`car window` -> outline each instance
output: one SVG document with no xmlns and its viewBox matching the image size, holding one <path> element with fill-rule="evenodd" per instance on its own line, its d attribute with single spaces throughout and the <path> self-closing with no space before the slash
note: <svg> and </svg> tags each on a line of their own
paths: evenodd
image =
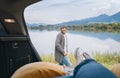
<svg viewBox="0 0 120 78">
<path fill-rule="evenodd" d="M 0 35 L 6 35 L 7 34 L 2 23 L 0 21 Z"/>
<path fill-rule="evenodd" d="M 31 40 L 39 54 L 43 56 L 43 61 L 47 61 L 54 62 L 55 44 L 57 34 L 61 32 L 60 30 L 61 26 L 67 26 L 68 30 L 67 33 L 68 47 L 69 55 L 71 56 L 72 62 L 75 66 L 75 61 L 74 54 L 77 48 L 80 47 L 82 52 L 83 51 L 89 53 L 93 58 L 98 59 L 96 60 L 109 68 L 113 66 L 111 65 L 117 64 L 120 60 L 120 17 L 120 8 L 119 10 L 120 4 L 120 0 L 115 0 L 110 3 L 109 4 L 110 0 L 104 0 L 106 1 L 100 0 L 101 1 L 93 0 L 44 0 L 30 6 L 25 9 L 24 15 L 25 19 L 28 29 Z M 107 4 L 109 5 L 105 7 L 106 3 Z"/>
</svg>

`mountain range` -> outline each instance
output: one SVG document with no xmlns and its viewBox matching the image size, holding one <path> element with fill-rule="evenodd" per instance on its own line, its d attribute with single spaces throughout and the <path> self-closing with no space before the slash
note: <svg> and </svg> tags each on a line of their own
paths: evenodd
<svg viewBox="0 0 120 78">
<path fill-rule="evenodd" d="M 78 20 L 70 21 L 58 24 L 59 25 L 70 25 L 68 26 L 73 25 L 77 25 L 84 24 L 97 23 L 107 23 L 120 22 L 120 12 L 119 12 L 115 14 L 110 16 L 106 14 L 103 14 L 96 17 L 86 18 L 87 19 Z"/>
</svg>

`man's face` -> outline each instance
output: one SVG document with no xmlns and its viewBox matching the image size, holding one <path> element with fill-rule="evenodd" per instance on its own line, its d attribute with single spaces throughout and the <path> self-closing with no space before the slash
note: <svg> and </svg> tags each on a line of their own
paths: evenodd
<svg viewBox="0 0 120 78">
<path fill-rule="evenodd" d="M 64 35 L 67 31 L 67 29 L 66 28 L 62 28 L 61 31 Z"/>
</svg>

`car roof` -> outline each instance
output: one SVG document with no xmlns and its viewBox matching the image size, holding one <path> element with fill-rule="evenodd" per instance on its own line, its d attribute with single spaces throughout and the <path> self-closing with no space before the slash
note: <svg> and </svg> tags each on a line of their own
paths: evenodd
<svg viewBox="0 0 120 78">
<path fill-rule="evenodd" d="M 1 9 L 8 12 L 13 13 L 17 12 L 22 11 L 26 8 L 25 7 L 36 2 L 40 1 L 42 0 L 0 0 L 0 9 Z"/>
<path fill-rule="evenodd" d="M 42 0 L 0 0 L 0 22 L 3 22 L 1 23 L 5 26 L 4 27 L 9 34 L 10 35 L 27 35 L 28 34 L 26 29 L 23 15 L 24 9 L 28 6 L 36 2 L 40 1 Z M 12 21 L 16 21 L 14 23 L 10 23 L 5 21 L 5 19 L 12 19 Z"/>
</svg>

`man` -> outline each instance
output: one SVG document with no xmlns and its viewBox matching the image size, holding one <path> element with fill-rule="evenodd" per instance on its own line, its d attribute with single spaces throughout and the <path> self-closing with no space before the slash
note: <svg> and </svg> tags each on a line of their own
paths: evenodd
<svg viewBox="0 0 120 78">
<path fill-rule="evenodd" d="M 62 26 L 61 29 L 61 31 L 57 36 L 55 44 L 55 59 L 60 65 L 64 65 L 65 64 L 67 66 L 72 66 L 72 65 L 68 57 L 68 41 L 66 33 L 67 31 L 67 27 L 66 26 Z"/>
</svg>

